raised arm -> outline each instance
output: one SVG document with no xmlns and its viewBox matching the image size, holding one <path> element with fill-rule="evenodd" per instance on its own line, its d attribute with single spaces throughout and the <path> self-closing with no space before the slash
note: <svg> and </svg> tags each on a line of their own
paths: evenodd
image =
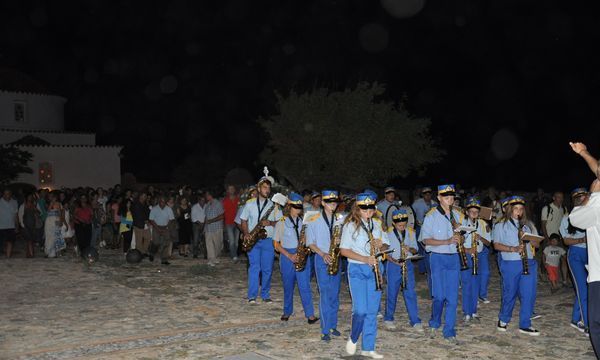
<svg viewBox="0 0 600 360">
<path fill-rule="evenodd" d="M 599 168 L 598 160 L 596 159 L 589 153 L 585 144 L 577 142 L 573 143 L 574 142 L 568 142 L 574 152 L 581 156 L 586 162 L 591 171 L 595 174 L 597 178 L 600 178 L 600 173 L 598 172 Z"/>
</svg>

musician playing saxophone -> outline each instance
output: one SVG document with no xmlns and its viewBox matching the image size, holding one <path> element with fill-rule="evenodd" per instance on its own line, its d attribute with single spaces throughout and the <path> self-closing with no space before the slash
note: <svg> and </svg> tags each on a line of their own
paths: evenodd
<svg viewBox="0 0 600 360">
<path fill-rule="evenodd" d="M 372 194 L 366 193 L 356 195 L 356 200 L 345 222 L 340 247 L 342 255 L 348 258 L 348 278 L 352 301 L 352 314 L 351 333 L 346 346 L 346 352 L 351 355 L 355 354 L 358 340 L 362 334 L 362 350 L 361 355 L 373 358 L 382 358 L 383 356 L 375 351 L 375 344 L 377 332 L 377 314 L 380 303 L 382 291 L 376 291 L 376 268 L 381 275 L 383 267 L 375 254 L 388 248 L 388 241 L 382 230 L 381 220 L 374 219 L 376 198 Z"/>
<path fill-rule="evenodd" d="M 417 296 L 415 290 L 415 283 L 413 266 L 412 261 L 408 260 L 405 261 L 406 257 L 417 254 L 418 250 L 416 239 L 416 232 L 413 228 L 408 226 L 409 218 L 408 212 L 404 209 L 393 210 L 391 217 L 392 226 L 386 234 L 391 249 L 395 249 L 393 253 L 387 255 L 386 268 L 387 285 L 386 290 L 386 299 L 384 321 L 385 326 L 389 329 L 395 329 L 394 318 L 397 298 L 400 288 L 403 288 L 402 293 L 409 320 L 410 326 L 415 330 L 419 332 L 423 332 L 423 327 L 420 319 L 418 315 L 418 309 Z"/>
<path fill-rule="evenodd" d="M 437 331 L 440 327 L 442 322 L 441 317 L 445 307 L 445 321 L 443 331 L 444 338 L 452 344 L 457 345 L 455 325 L 458 297 L 460 262 L 457 250 L 457 244 L 461 235 L 454 231 L 453 223 L 461 224 L 464 216 L 456 210 L 450 209 L 454 202 L 455 192 L 455 185 L 441 185 L 437 188 L 439 205 L 431 209 L 425 216 L 419 237 L 419 241 L 423 243 L 429 255 L 429 260 L 431 271 L 432 314 L 429 323 L 431 338 L 435 337 Z"/>
<path fill-rule="evenodd" d="M 248 273 L 248 290 L 247 295 L 249 304 L 256 304 L 256 299 L 258 295 L 259 285 L 259 278 L 261 275 L 261 297 L 264 303 L 272 303 L 270 295 L 271 280 L 274 257 L 273 236 L 274 226 L 281 217 L 281 212 L 276 206 L 267 219 L 264 219 L 260 224 L 265 227 L 267 234 L 266 238 L 258 241 L 248 253 L 249 264 Z M 240 216 L 241 222 L 242 232 L 245 239 L 251 238 L 250 233 L 258 223 L 268 209 L 274 206 L 273 202 L 269 199 L 273 178 L 266 173 L 259 181 L 257 185 L 257 197 L 253 199 L 248 200 Z"/>
<path fill-rule="evenodd" d="M 487 230 L 487 225 L 484 220 L 478 218 L 481 205 L 480 201 L 474 197 L 469 197 L 466 202 L 465 207 L 467 216 L 464 220 L 463 225 L 476 229 L 465 234 L 465 246 L 467 254 L 468 265 L 471 271 L 461 271 L 462 306 L 463 314 L 463 322 L 466 323 L 473 321 L 479 323 L 480 319 L 477 314 L 477 308 L 481 277 L 482 270 L 483 256 L 486 255 L 482 252 L 485 245 L 489 245 L 490 236 Z M 474 274 L 475 270 L 478 273 Z"/>
<path fill-rule="evenodd" d="M 508 199 L 508 204 L 505 214 L 494 227 L 492 234 L 492 239 L 495 249 L 500 252 L 502 259 L 500 263 L 500 270 L 502 278 L 502 301 L 496 330 L 505 332 L 510 321 L 517 297 L 520 302 L 519 325 L 519 332 L 533 336 L 537 336 L 541 333 L 531 325 L 531 318 L 536 297 L 537 269 L 537 264 L 534 258 L 534 248 L 539 247 L 539 241 L 524 242 L 520 240 L 520 232 L 533 232 L 527 223 L 527 219 L 525 211 L 525 199 L 520 196 L 513 196 Z M 524 262 L 525 260 L 530 274 L 524 275 Z M 521 256 L 526 254 L 526 260 Z"/>
<path fill-rule="evenodd" d="M 284 299 L 282 321 L 287 321 L 293 312 L 293 298 L 296 284 L 297 282 L 299 292 L 305 315 L 309 324 L 314 324 L 319 319 L 314 316 L 314 311 L 310 281 L 310 270 L 306 267 L 301 271 L 296 271 L 295 264 L 298 260 L 297 255 L 298 243 L 301 239 L 301 230 L 303 226 L 301 215 L 303 209 L 302 200 L 302 196 L 293 192 L 288 195 L 288 201 L 282 217 L 275 227 L 275 236 L 274 240 L 275 248 L 280 254 L 280 269 L 283 285 Z"/>
<path fill-rule="evenodd" d="M 314 264 L 314 268 L 320 293 L 319 308 L 320 315 L 321 337 L 322 341 L 331 341 L 331 335 L 340 336 L 341 334 L 337 329 L 339 302 L 339 293 L 341 276 L 339 271 L 334 275 L 328 274 L 328 266 L 333 260 L 329 254 L 332 238 L 334 226 L 338 220 L 335 212 L 337 208 L 339 200 L 339 193 L 334 190 L 323 190 L 321 194 L 321 215 L 316 219 L 308 224 L 306 228 L 306 242 L 310 249 L 315 253 Z"/>
</svg>

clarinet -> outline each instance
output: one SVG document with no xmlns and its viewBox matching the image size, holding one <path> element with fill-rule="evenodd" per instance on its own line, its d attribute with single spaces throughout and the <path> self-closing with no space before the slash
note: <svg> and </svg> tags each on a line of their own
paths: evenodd
<svg viewBox="0 0 600 360">
<path fill-rule="evenodd" d="M 401 286 L 401 290 L 405 290 L 407 286 L 408 271 L 407 268 L 407 255 L 404 250 L 403 245 L 404 247 L 404 240 L 403 238 L 400 242 L 400 252 L 401 268 L 402 282 Z M 405 237 L 406 235 L 407 231 L 405 229 Z"/>
<path fill-rule="evenodd" d="M 374 242 L 374 238 L 371 232 L 367 230 L 366 232 L 367 232 L 369 238 L 370 248 L 370 256 L 375 256 L 376 262 L 374 267 L 373 268 L 374 275 L 375 277 L 375 290 L 377 291 L 381 291 L 383 287 L 383 281 L 379 267 L 378 253 L 378 249 L 376 249 Z"/>
<path fill-rule="evenodd" d="M 471 249 L 475 251 L 473 252 L 472 257 L 472 275 L 478 275 L 478 260 L 479 262 L 477 250 L 479 241 L 478 237 L 479 237 L 477 231 L 476 231 L 472 233 L 472 240 Z"/>
<path fill-rule="evenodd" d="M 523 267 L 522 274 L 525 275 L 529 275 L 529 271 L 528 260 L 527 251 L 525 246 L 525 242 L 523 241 L 522 237 L 524 233 L 523 231 L 524 223 L 521 216 L 519 216 L 518 221 L 519 221 L 518 234 L 518 238 L 520 250 L 519 254 L 521 258 L 522 264 L 522 269 Z"/>
</svg>

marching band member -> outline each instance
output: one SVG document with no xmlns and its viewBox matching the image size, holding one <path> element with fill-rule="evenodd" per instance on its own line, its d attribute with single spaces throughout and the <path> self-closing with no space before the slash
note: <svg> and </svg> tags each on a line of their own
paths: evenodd
<svg viewBox="0 0 600 360">
<path fill-rule="evenodd" d="M 393 226 L 387 231 L 387 238 L 390 248 L 395 251 L 387 256 L 386 267 L 387 284 L 386 295 L 386 304 L 384 320 L 385 324 L 388 329 L 395 329 L 394 320 L 394 315 L 396 308 L 396 303 L 399 290 L 403 286 L 402 293 L 409 318 L 409 322 L 412 327 L 419 332 L 423 332 L 421 320 L 418 315 L 418 308 L 413 266 L 411 260 L 405 260 L 407 256 L 413 255 L 417 253 L 417 249 L 416 234 L 415 230 L 407 225 L 409 219 L 407 211 L 403 209 L 393 211 L 392 216 Z M 403 266 L 401 261 L 405 261 L 405 268 L 407 273 L 403 275 Z M 403 283 L 406 278 L 406 284 Z M 404 258 L 400 258 L 403 254 Z"/>
<path fill-rule="evenodd" d="M 396 191 L 394 187 L 386 187 L 384 190 L 384 198 L 376 204 L 376 209 L 381 213 L 381 217 L 383 221 L 384 229 L 392 225 L 390 216 L 393 211 L 399 207 L 399 203 L 396 199 Z"/>
<path fill-rule="evenodd" d="M 464 225 L 475 228 L 474 232 L 468 232 L 465 236 L 465 240 L 464 245 L 466 249 L 468 266 L 472 271 L 474 257 L 477 256 L 477 274 L 473 274 L 470 270 L 461 271 L 462 305 L 465 323 L 474 320 L 479 322 L 479 318 L 477 315 L 477 305 L 480 286 L 482 266 L 484 256 L 483 249 L 486 245 L 489 246 L 490 242 L 490 236 L 487 230 L 487 225 L 484 220 L 479 219 L 479 211 L 481 207 L 480 201 L 476 197 L 471 197 L 467 199 L 465 207 L 467 216 L 464 221 Z M 475 237 L 477 242 L 475 245 L 474 241 Z"/>
<path fill-rule="evenodd" d="M 356 351 L 358 339 L 362 335 L 362 348 L 361 355 L 380 360 L 383 356 L 375 351 L 375 343 L 377 332 L 377 314 L 381 298 L 381 291 L 376 291 L 376 282 L 374 265 L 383 270 L 375 256 L 372 256 L 371 247 L 373 246 L 379 251 L 387 248 L 387 240 L 384 236 L 380 221 L 372 218 L 375 212 L 375 197 L 368 193 L 362 193 L 357 195 L 355 204 L 353 206 L 350 214 L 345 221 L 340 248 L 342 255 L 348 258 L 348 274 L 349 284 L 352 300 L 352 327 L 350 337 L 346 345 L 347 354 L 353 355 Z"/>
<path fill-rule="evenodd" d="M 454 232 L 453 222 L 458 224 L 462 222 L 461 214 L 457 211 L 451 209 L 455 195 L 455 185 L 439 185 L 438 190 L 438 197 L 439 205 L 428 212 L 424 219 L 419 239 L 426 247 L 426 251 L 430 253 L 432 305 L 432 314 L 429 323 L 431 330 L 431 337 L 434 337 L 437 330 L 441 325 L 441 317 L 445 306 L 445 322 L 443 330 L 443 335 L 445 339 L 453 344 L 457 344 L 455 326 L 458 297 L 460 264 L 457 249 L 457 244 L 460 236 Z"/>
<path fill-rule="evenodd" d="M 421 198 L 415 200 L 412 205 L 415 215 L 416 220 L 415 229 L 417 233 L 417 237 L 419 237 L 426 213 L 438 205 L 432 198 L 432 189 L 429 187 L 423 187 L 421 190 Z M 428 286 L 431 296 L 431 274 L 429 254 L 425 251 L 425 246 L 419 241 L 417 245 L 419 246 L 418 253 L 420 255 L 424 258 L 418 262 L 418 269 L 420 273 L 426 273 L 427 275 Z"/>
<path fill-rule="evenodd" d="M 275 227 L 275 249 L 281 254 L 280 259 L 280 269 L 283 283 L 284 297 L 283 314 L 280 319 L 286 322 L 293 313 L 293 298 L 295 286 L 297 281 L 299 292 L 305 315 L 309 324 L 314 324 L 319 320 L 314 316 L 314 312 L 310 282 L 310 269 L 306 267 L 301 271 L 296 271 L 295 266 L 297 259 L 296 254 L 303 224 L 301 217 L 303 207 L 302 202 L 303 199 L 301 195 L 291 192 L 288 197 L 287 207 L 286 211 L 288 214 L 280 219 Z"/>
<path fill-rule="evenodd" d="M 338 192 L 333 190 L 324 190 L 321 195 L 322 205 L 321 216 L 307 225 L 306 232 L 306 243 L 315 254 L 314 263 L 314 267 L 320 294 L 319 308 L 321 332 L 321 339 L 324 341 L 331 341 L 330 335 L 339 336 L 342 334 L 337 330 L 338 313 L 339 307 L 340 271 L 333 275 L 328 274 L 328 266 L 333 260 L 329 253 L 331 244 L 334 226 L 339 220 L 335 212 L 337 208 L 339 197 Z"/>
<path fill-rule="evenodd" d="M 519 332 L 534 336 L 539 336 L 540 332 L 531 326 L 531 319 L 535 302 L 535 294 L 537 279 L 537 264 L 535 260 L 533 247 L 539 247 L 539 241 L 524 242 L 520 241 L 520 232 L 533 232 L 527 224 L 524 198 L 520 196 L 513 196 L 509 199 L 507 208 L 503 218 L 497 223 L 493 230 L 492 237 L 495 249 L 500 252 L 502 259 L 500 263 L 502 280 L 502 300 L 497 327 L 498 331 L 506 332 L 518 296 L 520 302 L 519 325 Z M 522 253 L 527 254 L 525 258 L 520 257 Z M 524 274 L 524 270 L 528 270 L 528 274 Z"/>
<path fill-rule="evenodd" d="M 571 326 L 582 332 L 589 333 L 588 312 L 588 296 L 587 273 L 586 266 L 588 265 L 587 242 L 586 231 L 572 226 L 567 215 L 561 220 L 560 232 L 565 244 L 568 248 L 567 260 L 570 271 L 574 281 L 575 298 L 572 315 Z M 573 190 L 571 194 L 574 206 L 580 206 L 588 193 L 586 188 L 578 188 Z"/>
<path fill-rule="evenodd" d="M 276 206 L 268 218 L 261 221 L 261 224 L 267 232 L 267 238 L 258 241 L 248 253 L 249 264 L 248 273 L 248 290 L 247 295 L 249 304 L 256 304 L 256 298 L 258 294 L 259 284 L 259 277 L 261 277 L 261 297 L 264 303 L 272 303 L 270 295 L 271 280 L 274 258 L 273 235 L 274 227 L 281 216 L 281 213 Z M 259 181 L 257 185 L 257 197 L 248 200 L 240 216 L 243 235 L 247 241 L 251 236 L 250 232 L 258 225 L 260 220 L 263 216 L 274 204 L 269 198 L 271 187 L 274 181 L 272 177 L 268 176 L 268 171 L 265 169 L 265 175 Z"/>
</svg>

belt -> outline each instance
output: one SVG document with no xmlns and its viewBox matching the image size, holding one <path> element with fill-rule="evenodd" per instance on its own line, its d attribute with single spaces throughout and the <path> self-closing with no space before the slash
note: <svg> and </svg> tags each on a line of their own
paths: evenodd
<svg viewBox="0 0 600 360">
<path fill-rule="evenodd" d="M 453 255 L 457 255 L 459 253 L 443 253 L 431 252 L 430 254 L 442 255 L 449 256 Z"/>
</svg>

